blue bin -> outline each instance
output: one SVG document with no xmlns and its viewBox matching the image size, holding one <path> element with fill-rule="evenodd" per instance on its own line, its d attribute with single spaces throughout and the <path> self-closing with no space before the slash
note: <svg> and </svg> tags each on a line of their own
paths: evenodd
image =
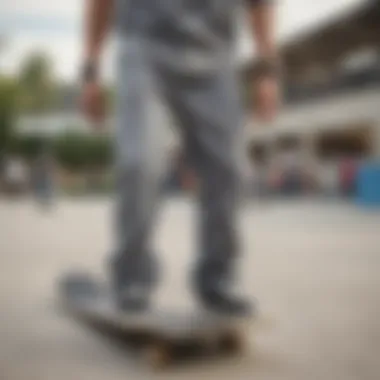
<svg viewBox="0 0 380 380">
<path fill-rule="evenodd" d="M 380 162 L 372 162 L 368 163 L 362 164 L 358 171 L 357 178 L 357 202 L 362 205 L 374 207 L 380 207 Z"/>
</svg>

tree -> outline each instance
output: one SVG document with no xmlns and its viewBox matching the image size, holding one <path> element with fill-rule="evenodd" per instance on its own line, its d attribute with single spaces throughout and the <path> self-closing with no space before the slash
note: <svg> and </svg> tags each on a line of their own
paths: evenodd
<svg viewBox="0 0 380 380">
<path fill-rule="evenodd" d="M 0 160 L 4 157 L 9 148 L 9 145 L 13 137 L 14 133 L 14 124 L 16 119 L 17 111 L 18 99 L 19 91 L 17 83 L 14 79 L 5 77 L 0 77 Z"/>
<path fill-rule="evenodd" d="M 100 169 L 105 167 L 111 163 L 111 150 L 109 138 L 96 136 L 78 132 L 70 131 L 58 137 L 55 143 L 55 150 L 57 159 L 63 167 L 72 171 L 80 171 L 92 169 Z"/>
<path fill-rule="evenodd" d="M 48 137 L 39 135 L 24 135 L 14 135 L 9 144 L 10 151 L 20 157 L 22 157 L 28 161 L 36 158 L 42 153 L 47 151 L 52 143 Z"/>
<path fill-rule="evenodd" d="M 21 91 L 20 105 L 23 113 L 43 113 L 49 110 L 56 105 L 57 97 L 57 91 L 54 79 L 52 65 L 48 56 L 43 53 L 35 52 L 25 59 L 20 71 L 19 80 Z"/>
<path fill-rule="evenodd" d="M 102 169 L 110 165 L 112 160 L 112 152 L 110 139 L 104 136 L 91 136 L 88 141 L 88 166 L 94 169 Z"/>
</svg>

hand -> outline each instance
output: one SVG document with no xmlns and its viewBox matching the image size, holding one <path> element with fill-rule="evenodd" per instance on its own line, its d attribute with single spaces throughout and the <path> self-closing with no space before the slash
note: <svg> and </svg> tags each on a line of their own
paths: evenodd
<svg viewBox="0 0 380 380">
<path fill-rule="evenodd" d="M 255 85 L 254 108 L 257 115 L 259 119 L 265 122 L 270 122 L 274 120 L 277 115 L 279 106 L 280 98 L 280 88 L 278 78 L 270 76 L 266 76 L 258 79 Z"/>
<path fill-rule="evenodd" d="M 99 125 L 101 125 L 105 118 L 105 101 L 104 94 L 101 87 L 99 83 L 95 82 L 90 82 L 84 84 L 82 91 L 81 100 L 81 107 L 84 114 L 89 120 Z"/>
</svg>

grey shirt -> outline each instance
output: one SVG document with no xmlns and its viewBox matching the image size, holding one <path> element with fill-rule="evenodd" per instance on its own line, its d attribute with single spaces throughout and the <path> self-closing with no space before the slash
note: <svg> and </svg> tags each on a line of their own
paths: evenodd
<svg viewBox="0 0 380 380">
<path fill-rule="evenodd" d="M 161 55 L 168 63 L 181 67 L 188 65 L 194 68 L 199 66 L 199 64 L 209 66 L 212 60 L 213 64 L 217 61 L 226 60 L 232 53 L 232 48 L 235 41 L 235 30 L 236 11 L 241 4 L 239 0 L 116 0 L 116 6 L 116 31 L 120 35 L 145 37 L 151 44 L 156 56 Z M 247 6 L 251 6 L 270 1 L 271 0 L 243 0 Z"/>
</svg>

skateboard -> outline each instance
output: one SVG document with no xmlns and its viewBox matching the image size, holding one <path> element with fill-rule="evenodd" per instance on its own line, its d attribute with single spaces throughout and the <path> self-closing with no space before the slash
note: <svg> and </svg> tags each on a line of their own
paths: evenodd
<svg viewBox="0 0 380 380">
<path fill-rule="evenodd" d="M 131 347 L 136 348 L 144 360 L 154 369 L 162 369 L 168 367 L 177 359 L 186 357 L 186 354 L 213 354 L 234 355 L 242 353 L 246 345 L 247 330 L 253 317 L 234 317 L 217 315 L 205 310 L 172 310 L 148 309 L 150 311 L 125 313 L 116 309 L 108 287 L 99 281 L 84 274 L 71 274 L 64 277 L 59 283 L 59 303 L 70 316 L 86 325 L 110 336 L 121 338 Z"/>
</svg>

